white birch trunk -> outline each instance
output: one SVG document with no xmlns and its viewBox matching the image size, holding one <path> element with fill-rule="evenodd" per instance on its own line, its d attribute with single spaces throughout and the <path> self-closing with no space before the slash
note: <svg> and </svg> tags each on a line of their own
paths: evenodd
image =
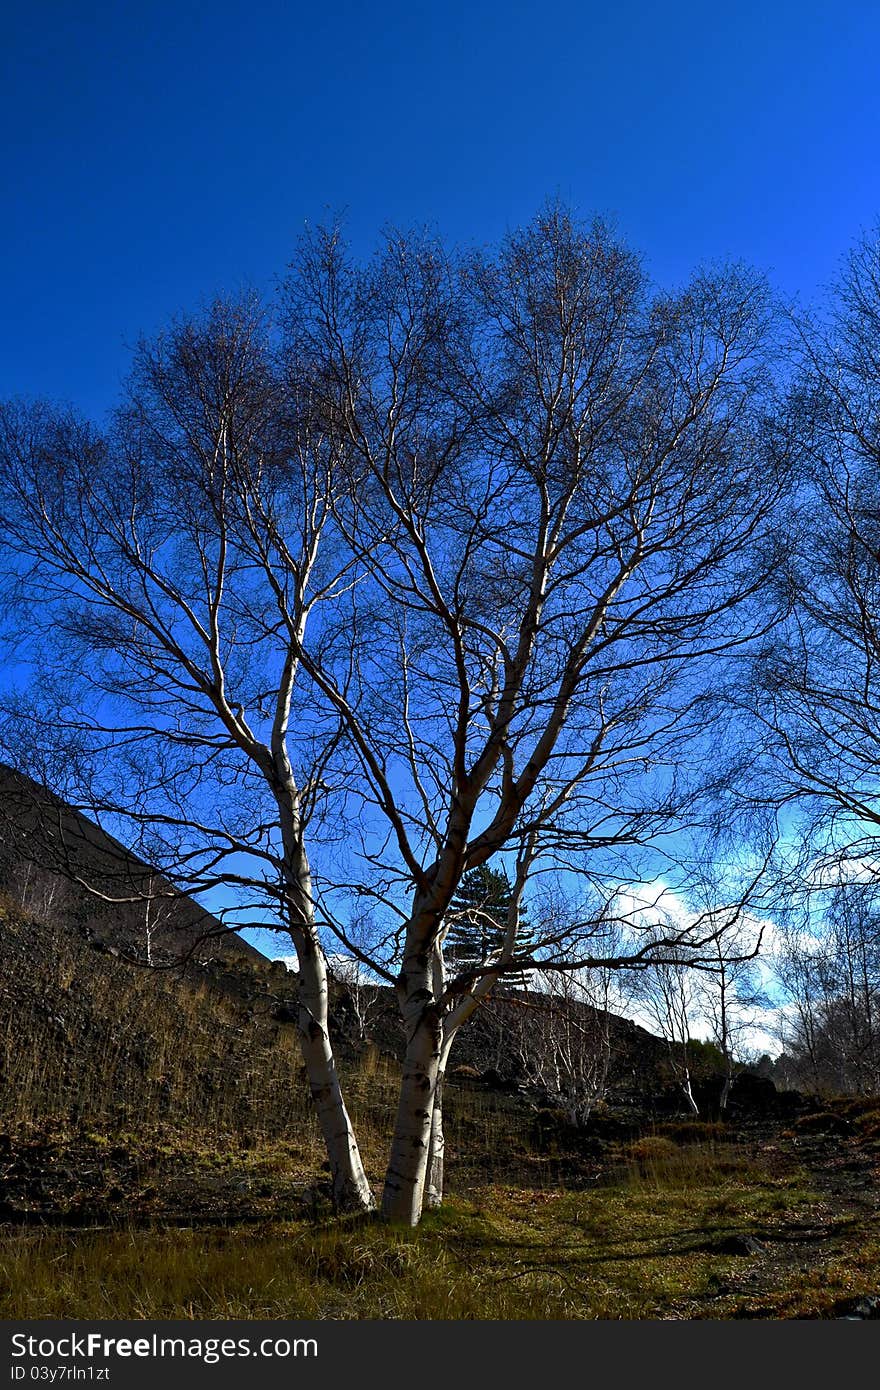
<svg viewBox="0 0 880 1390">
<path fill-rule="evenodd" d="M 389 1220 L 415 1227 L 421 1217 L 426 1182 L 435 1092 L 443 1038 L 442 1020 L 435 999 L 432 964 L 421 951 L 417 951 L 405 958 L 399 988 L 401 1010 L 408 1036 L 394 1133 L 382 1200 L 382 1215 Z"/>
<path fill-rule="evenodd" d="M 371 1211 L 375 1203 L 363 1166 L 352 1124 L 344 1102 L 329 1037 L 328 1020 L 328 980 L 323 954 L 315 941 L 308 941 L 299 952 L 299 971 L 298 1026 L 302 1054 L 312 1096 L 330 1164 L 333 1206 L 338 1211 Z"/>
<path fill-rule="evenodd" d="M 375 1202 L 361 1159 L 351 1120 L 344 1102 L 329 1034 L 329 989 L 327 968 L 315 926 L 309 862 L 298 833 L 298 822 L 289 805 L 282 805 L 282 814 L 287 813 L 287 896 L 290 915 L 289 926 L 299 965 L 298 1012 L 298 1029 L 303 1060 L 330 1166 L 333 1207 L 339 1211 L 366 1212 L 375 1209 Z"/>
<path fill-rule="evenodd" d="M 442 1205 L 444 1188 L 445 1139 L 443 1125 L 442 1095 L 445 1072 L 439 1069 L 435 1089 L 429 1143 L 429 1153 L 423 1206 L 425 1210 L 437 1209 Z"/>
<path fill-rule="evenodd" d="M 444 1039 L 435 1082 L 429 1141 L 429 1149 L 424 1199 L 424 1206 L 426 1210 L 439 1208 L 442 1204 L 444 1191 L 445 1148 L 445 1137 L 443 1123 L 443 1092 L 445 1075 L 452 1043 L 458 1028 L 455 1028 Z"/>
<path fill-rule="evenodd" d="M 439 1052 L 440 1026 L 427 1021 L 420 1024 L 407 1049 L 394 1135 L 383 1194 L 382 1211 L 386 1219 L 412 1226 L 417 1225 L 422 1212 Z"/>
<path fill-rule="evenodd" d="M 699 1116 L 699 1109 L 693 1094 L 689 1070 L 686 1066 L 683 1076 L 682 1083 L 682 1088 L 690 1109 L 695 1117 Z"/>
<path fill-rule="evenodd" d="M 434 1087 L 423 1203 L 425 1209 L 437 1209 L 442 1205 L 445 1173 L 445 1137 L 443 1121 L 443 1094 L 445 1075 L 453 1042 L 459 1029 L 473 1014 L 482 1002 L 492 991 L 501 974 L 492 971 L 481 977 L 470 993 L 464 996 L 443 1020 L 442 1044 Z M 517 870 L 508 907 L 505 933 L 498 965 L 508 962 L 514 954 L 519 927 L 521 900 L 534 853 L 535 836 L 531 836 L 517 862 Z M 441 947 L 437 946 L 433 966 L 434 997 L 441 997 L 445 984 L 445 970 Z"/>
</svg>

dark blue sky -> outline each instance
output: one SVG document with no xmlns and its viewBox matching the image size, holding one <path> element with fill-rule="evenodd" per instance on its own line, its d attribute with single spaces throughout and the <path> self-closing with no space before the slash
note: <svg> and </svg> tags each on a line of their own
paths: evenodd
<svg viewBox="0 0 880 1390">
<path fill-rule="evenodd" d="M 548 195 L 559 195 L 583 211 L 611 214 L 660 279 L 674 281 L 700 261 L 733 253 L 770 271 L 783 288 L 810 295 L 829 278 L 848 243 L 880 214 L 880 7 L 871 0 L 762 0 L 715 6 L 686 0 L 495 2 L 283 4 L 276 1 L 52 3 L 5 5 L 0 99 L 3 139 L 1 395 L 19 392 L 60 396 L 98 412 L 113 399 L 131 341 L 176 311 L 243 282 L 266 286 L 283 268 L 302 225 L 344 209 L 356 247 L 367 250 L 382 223 L 432 223 L 452 239 L 488 240 L 528 218 Z"/>
</svg>

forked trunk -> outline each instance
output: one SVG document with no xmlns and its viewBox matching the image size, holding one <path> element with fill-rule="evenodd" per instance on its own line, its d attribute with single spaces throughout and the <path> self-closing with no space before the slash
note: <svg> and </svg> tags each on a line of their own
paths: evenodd
<svg viewBox="0 0 880 1390">
<path fill-rule="evenodd" d="M 439 1054 L 440 1025 L 429 1018 L 420 1024 L 407 1047 L 394 1134 L 383 1194 L 382 1213 L 386 1219 L 412 1226 L 417 1225 L 421 1215 L 427 1172 L 429 1146 Z"/>
<path fill-rule="evenodd" d="M 405 962 L 400 985 L 401 1012 L 407 1029 L 408 1039 L 401 1080 L 400 1096 L 382 1203 L 382 1214 L 388 1220 L 414 1226 L 418 1224 L 422 1211 L 427 1175 L 431 1129 L 443 1033 L 440 1012 L 434 1001 L 432 966 L 419 955 Z"/>
<path fill-rule="evenodd" d="M 438 1208 L 443 1201 L 445 1138 L 443 1126 L 443 1085 L 451 1047 L 458 1029 L 468 1020 L 498 980 L 495 971 L 487 971 L 473 988 L 447 1013 L 444 1009 L 446 971 L 439 937 L 425 954 L 417 948 L 405 957 L 398 988 L 401 1010 L 408 1038 L 396 1125 L 381 1207 L 385 1218 L 416 1226 L 424 1209 Z M 517 862 L 517 877 L 510 903 L 501 962 L 508 962 L 514 947 L 522 893 L 531 859 L 532 845 Z"/>
<path fill-rule="evenodd" d="M 689 1107 L 692 1113 L 695 1117 L 699 1117 L 699 1109 L 692 1090 L 691 1079 L 689 1073 L 685 1073 L 682 1083 L 682 1088 Z"/>
</svg>

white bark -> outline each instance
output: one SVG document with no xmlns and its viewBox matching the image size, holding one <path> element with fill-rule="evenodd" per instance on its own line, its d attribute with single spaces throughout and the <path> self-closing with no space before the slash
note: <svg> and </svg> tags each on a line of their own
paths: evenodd
<svg viewBox="0 0 880 1390">
<path fill-rule="evenodd" d="M 699 1109 L 694 1097 L 691 1084 L 691 1079 L 687 1065 L 685 1062 L 683 1078 L 681 1083 L 683 1091 L 689 1107 L 694 1116 L 699 1116 Z"/>
<path fill-rule="evenodd" d="M 442 1042 L 433 1094 L 424 1197 L 424 1209 L 436 1209 L 442 1205 L 445 1175 L 445 1137 L 443 1121 L 443 1093 L 445 1076 L 452 1045 L 459 1029 L 476 1011 L 482 1001 L 489 996 L 502 974 L 502 967 L 512 959 L 517 947 L 523 893 L 535 853 L 536 836 L 529 837 L 517 862 L 516 873 L 507 910 L 504 937 L 496 968 L 483 974 L 444 1018 Z M 442 950 L 439 944 L 435 951 L 433 966 L 433 984 L 435 997 L 441 997 L 445 988 L 445 971 Z"/>
<path fill-rule="evenodd" d="M 287 846 L 288 883 L 287 895 L 291 934 L 299 963 L 298 1027 L 302 1054 L 312 1096 L 330 1164 L 332 1198 L 335 1209 L 342 1211 L 371 1211 L 376 1204 L 363 1166 L 351 1120 L 344 1102 L 329 1034 L 329 988 L 326 962 L 315 927 L 310 867 L 299 833 L 298 811 L 295 796 L 279 799 Z"/>
<path fill-rule="evenodd" d="M 424 1210 L 437 1209 L 442 1205 L 444 1190 L 445 1162 L 445 1138 L 443 1124 L 443 1090 L 448 1049 L 444 1049 L 445 1056 L 441 1060 L 435 1084 L 429 1143 L 429 1151 L 424 1198 Z"/>
<path fill-rule="evenodd" d="M 445 1175 L 445 1137 L 443 1119 L 443 1095 L 445 1076 L 452 1045 L 461 1024 L 476 1010 L 479 1000 L 472 995 L 464 1002 L 470 1006 L 447 1016 L 444 1025 L 444 1034 L 438 1066 L 433 1098 L 424 1204 L 425 1209 L 436 1209 L 442 1205 Z"/>
<path fill-rule="evenodd" d="M 328 983 L 326 965 L 320 948 L 314 941 L 303 944 L 298 950 L 299 964 L 299 993 L 298 1024 L 302 1054 L 311 1092 L 330 1165 L 333 1205 L 339 1211 L 372 1211 L 375 1203 L 363 1166 L 353 1128 L 341 1091 L 328 1031 Z"/>
<path fill-rule="evenodd" d="M 431 1128 L 440 1054 L 441 1024 L 436 1008 L 430 1004 L 424 1010 L 411 1036 L 406 1050 L 396 1122 L 383 1196 L 382 1211 L 386 1219 L 412 1226 L 417 1225 L 421 1215 L 426 1184 Z"/>
<path fill-rule="evenodd" d="M 429 952 L 411 949 L 405 956 L 398 988 L 399 1003 L 408 1039 L 404 1063 L 396 1122 L 383 1194 L 382 1213 L 389 1220 L 415 1226 L 421 1217 L 428 1178 L 435 1104 L 442 1105 L 442 1091 L 438 1097 L 437 1086 L 448 1050 L 444 1053 L 444 1024 L 442 1013 L 444 970 L 439 940 L 435 940 Z M 423 900 L 416 905 L 413 921 L 418 924 L 418 913 L 427 907 Z"/>
</svg>

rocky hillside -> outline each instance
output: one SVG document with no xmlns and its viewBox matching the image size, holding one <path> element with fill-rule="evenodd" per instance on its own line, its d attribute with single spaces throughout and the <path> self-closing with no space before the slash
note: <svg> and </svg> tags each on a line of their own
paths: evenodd
<svg viewBox="0 0 880 1390">
<path fill-rule="evenodd" d="M 198 905 L 91 820 L 24 775 L 0 763 L 0 889 L 37 919 L 74 929 L 142 962 L 149 958 L 165 962 L 191 954 L 203 959 L 244 958 L 256 964 L 263 959 L 260 953 Z"/>
<path fill-rule="evenodd" d="M 122 960 L 114 946 L 77 928 L 39 920 L 7 897 L 0 901 L 0 1117 L 9 1122 L 50 1117 L 77 1122 L 111 1121 L 122 1126 L 164 1121 L 184 1129 L 269 1133 L 284 1124 L 294 1090 L 302 1089 L 294 1018 L 295 986 L 284 967 L 235 956 L 191 962 L 180 970 L 146 969 Z"/>
<path fill-rule="evenodd" d="M 81 879 L 138 885 L 159 876 L 90 823 L 27 781 L 0 774 L 0 818 L 7 830 L 0 852 L 0 1223 L 93 1222 L 124 1215 L 126 1220 L 223 1221 L 287 1216 L 321 1199 L 323 1154 L 301 1061 L 296 1026 L 296 977 L 282 964 L 264 957 L 180 894 L 168 893 L 169 913 L 152 943 L 154 966 L 145 965 L 143 904 L 102 902 L 68 874 L 75 862 Z M 582 1007 L 557 1031 L 546 998 L 521 991 L 490 1000 L 458 1037 L 446 1089 L 447 1151 L 457 1182 L 521 1180 L 528 1188 L 585 1181 L 603 1149 L 675 1115 L 683 1101 L 668 1072 L 666 1044 L 624 1019 Z M 396 1103 L 403 1038 L 394 992 L 388 987 L 352 987 L 338 981 L 331 992 L 331 1031 L 365 1160 L 377 1179 L 383 1170 Z M 733 1112 L 776 1100 L 771 1081 L 768 1096 L 736 1096 Z M 710 1105 L 714 1078 L 706 1073 L 703 1091 Z"/>
<path fill-rule="evenodd" d="M 0 1106 L 7 1116 L 59 1115 L 173 1123 L 268 1133 L 285 1129 L 293 1089 L 303 1090 L 295 1026 L 296 977 L 282 965 L 268 960 L 89 820 L 25 777 L 0 766 L 0 894 L 0 1064 L 4 1084 Z M 666 1044 L 625 1019 L 581 1006 L 561 1021 L 544 997 L 521 991 L 490 1000 L 458 1037 L 451 1063 L 452 1080 L 527 1097 L 533 1105 L 553 1107 L 581 1125 L 598 1098 L 617 1104 L 675 1108 L 679 1101 L 668 1072 Z M 350 988 L 340 981 L 333 989 L 331 1023 L 340 1064 L 349 1071 L 372 1052 L 393 1063 L 402 1054 L 403 1036 L 394 994 L 389 988 Z M 159 894 L 160 910 L 149 916 L 139 893 Z"/>
<path fill-rule="evenodd" d="M 123 1125 L 166 1122 L 179 1128 L 259 1134 L 279 1131 L 303 1088 L 295 1026 L 296 982 L 284 966 L 270 961 L 82 815 L 10 768 L 0 769 L 0 1115 L 6 1122 L 38 1120 L 106 1121 Z M 148 918 L 145 902 L 132 901 L 145 889 L 158 896 Z"/>
</svg>

